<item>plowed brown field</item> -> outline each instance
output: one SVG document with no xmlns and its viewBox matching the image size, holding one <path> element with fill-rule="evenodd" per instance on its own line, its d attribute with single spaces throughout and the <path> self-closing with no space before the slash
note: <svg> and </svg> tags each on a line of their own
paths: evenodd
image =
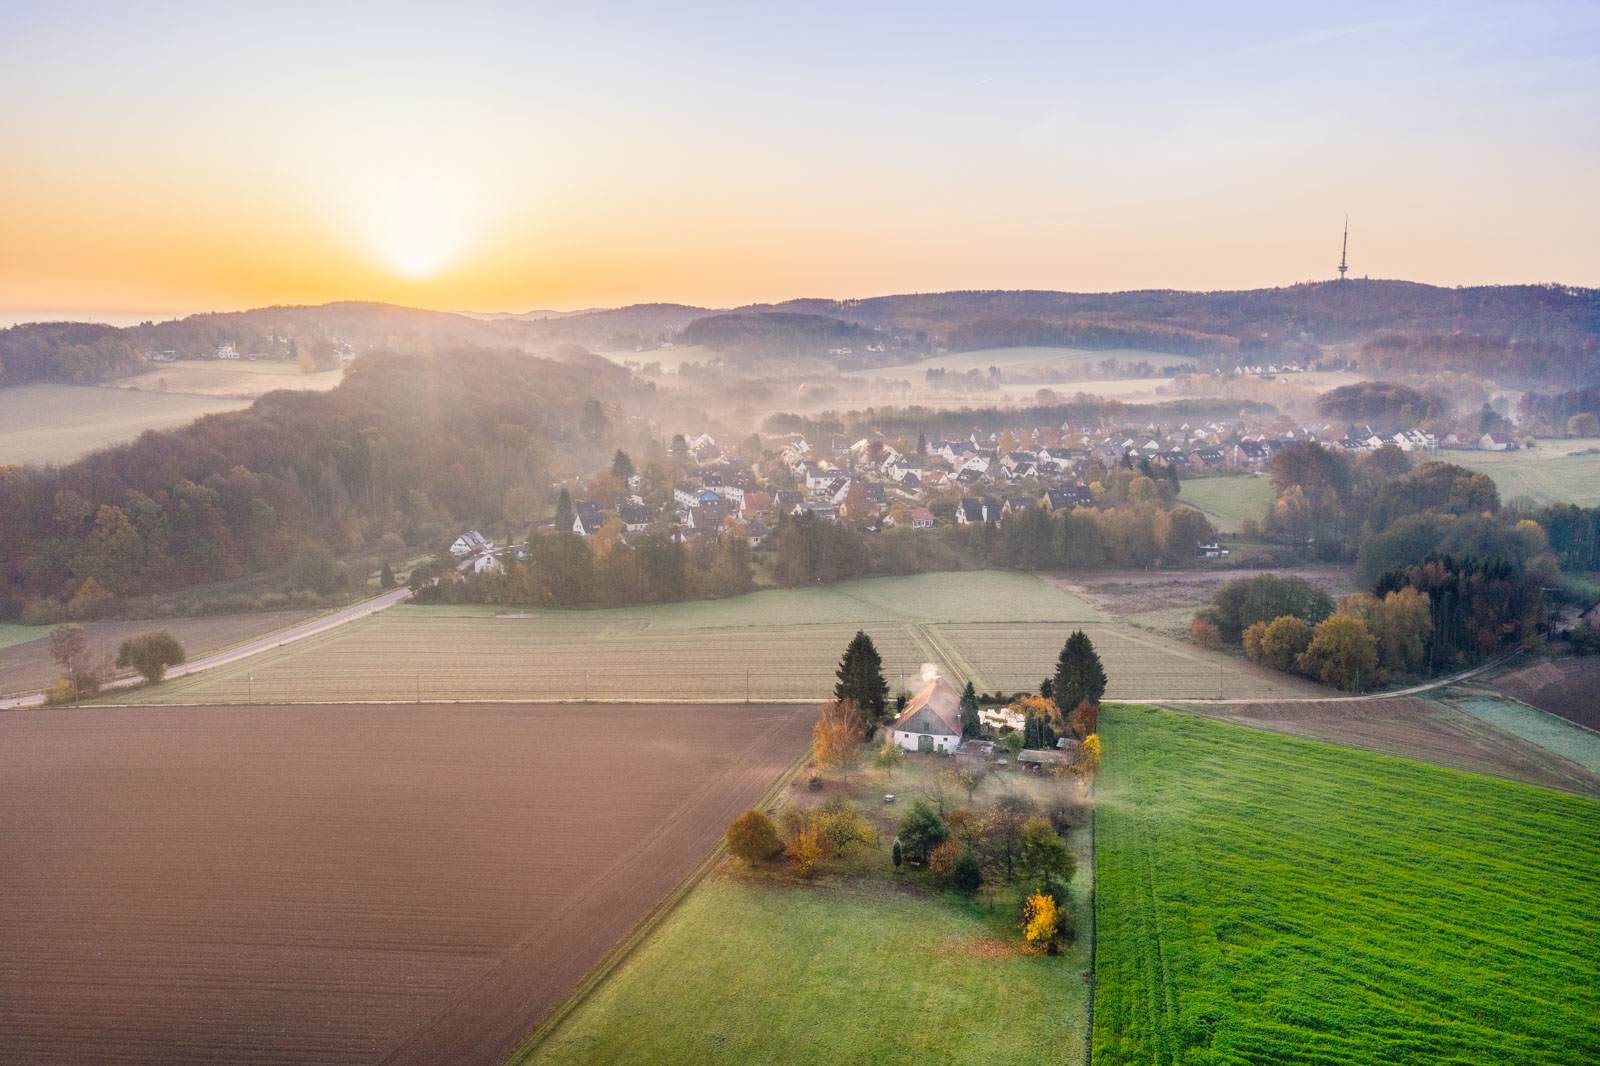
<svg viewBox="0 0 1600 1066">
<path fill-rule="evenodd" d="M 442 705 L 20 711 L 0 715 L 0 1063 L 498 1063 L 608 950 L 707 854 L 731 818 L 759 797 L 809 740 L 809 708 Z"/>
<path fill-rule="evenodd" d="M 1504 694 L 1590 729 L 1600 731 L 1600 658 L 1569 658 L 1553 662 L 1547 662 L 1506 675 L 1495 682 L 1495 687 Z"/>
</svg>

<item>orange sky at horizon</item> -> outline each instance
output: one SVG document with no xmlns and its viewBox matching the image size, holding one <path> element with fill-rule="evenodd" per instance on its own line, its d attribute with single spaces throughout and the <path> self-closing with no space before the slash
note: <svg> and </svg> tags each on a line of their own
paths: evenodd
<svg viewBox="0 0 1600 1066">
<path fill-rule="evenodd" d="M 908 20 L 886 7 L 823 4 L 807 13 L 633 8 L 615 19 L 537 6 L 466 2 L 459 11 L 328 9 L 301 4 L 224 11 L 161 0 L 137 11 L 91 0 L 18 11 L 0 48 L 0 140 L 13 148 L 0 172 L 0 309 L 172 313 L 353 300 L 481 311 L 563 310 L 662 301 L 708 306 L 957 289 L 1263 288 L 1334 277 L 1343 216 L 1351 216 L 1351 273 L 1448 285 L 1548 282 L 1600 287 L 1600 202 L 1590 186 L 1600 163 L 1600 17 L 1579 3 L 1524 7 L 1359 4 L 1340 14 L 1269 10 L 1208 19 L 1175 7 L 1161 17 L 1017 2 Z M 1086 41 L 1064 62 L 1058 43 Z"/>
</svg>

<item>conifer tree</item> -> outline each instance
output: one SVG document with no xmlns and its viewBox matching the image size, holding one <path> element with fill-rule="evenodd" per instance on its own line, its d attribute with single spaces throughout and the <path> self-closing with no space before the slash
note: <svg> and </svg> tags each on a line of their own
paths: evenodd
<svg viewBox="0 0 1600 1066">
<path fill-rule="evenodd" d="M 562 488 L 558 497 L 554 522 L 554 528 L 559 532 L 571 532 L 576 518 L 570 493 L 566 488 Z"/>
<path fill-rule="evenodd" d="M 1083 702 L 1098 703 L 1106 690 L 1107 679 L 1103 666 L 1087 634 L 1079 629 L 1070 635 L 1059 656 L 1052 689 L 1057 705 L 1063 707 L 1074 707 Z"/>
<path fill-rule="evenodd" d="M 981 732 L 981 721 L 979 715 L 979 704 L 973 683 L 969 679 L 962 693 L 960 703 L 960 715 L 963 734 L 969 737 L 975 737 Z"/>
<path fill-rule="evenodd" d="M 868 733 L 886 718 L 888 702 L 888 685 L 882 671 L 882 660 L 869 636 L 859 630 L 845 651 L 837 672 L 835 700 L 853 702 L 860 717 L 863 728 Z"/>
</svg>

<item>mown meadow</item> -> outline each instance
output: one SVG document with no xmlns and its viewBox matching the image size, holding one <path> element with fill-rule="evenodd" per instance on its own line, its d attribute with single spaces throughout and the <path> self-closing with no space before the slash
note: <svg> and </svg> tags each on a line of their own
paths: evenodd
<svg viewBox="0 0 1600 1066">
<path fill-rule="evenodd" d="M 1108 707 L 1099 722 L 1105 748 L 1096 813 L 1097 977 L 1094 1042 L 1096 1064 L 1294 1063 L 1572 1063 L 1600 1061 L 1600 914 L 1600 804 L 1538 788 L 1140 707 Z"/>
</svg>

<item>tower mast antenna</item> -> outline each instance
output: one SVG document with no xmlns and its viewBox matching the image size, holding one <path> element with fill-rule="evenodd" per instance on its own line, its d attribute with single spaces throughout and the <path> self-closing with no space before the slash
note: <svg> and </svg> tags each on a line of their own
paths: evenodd
<svg viewBox="0 0 1600 1066">
<path fill-rule="evenodd" d="M 1343 243 L 1341 255 L 1341 261 L 1338 267 L 1341 282 L 1346 280 L 1346 273 L 1348 269 L 1347 260 L 1348 238 L 1348 214 L 1345 219 Z"/>
</svg>

